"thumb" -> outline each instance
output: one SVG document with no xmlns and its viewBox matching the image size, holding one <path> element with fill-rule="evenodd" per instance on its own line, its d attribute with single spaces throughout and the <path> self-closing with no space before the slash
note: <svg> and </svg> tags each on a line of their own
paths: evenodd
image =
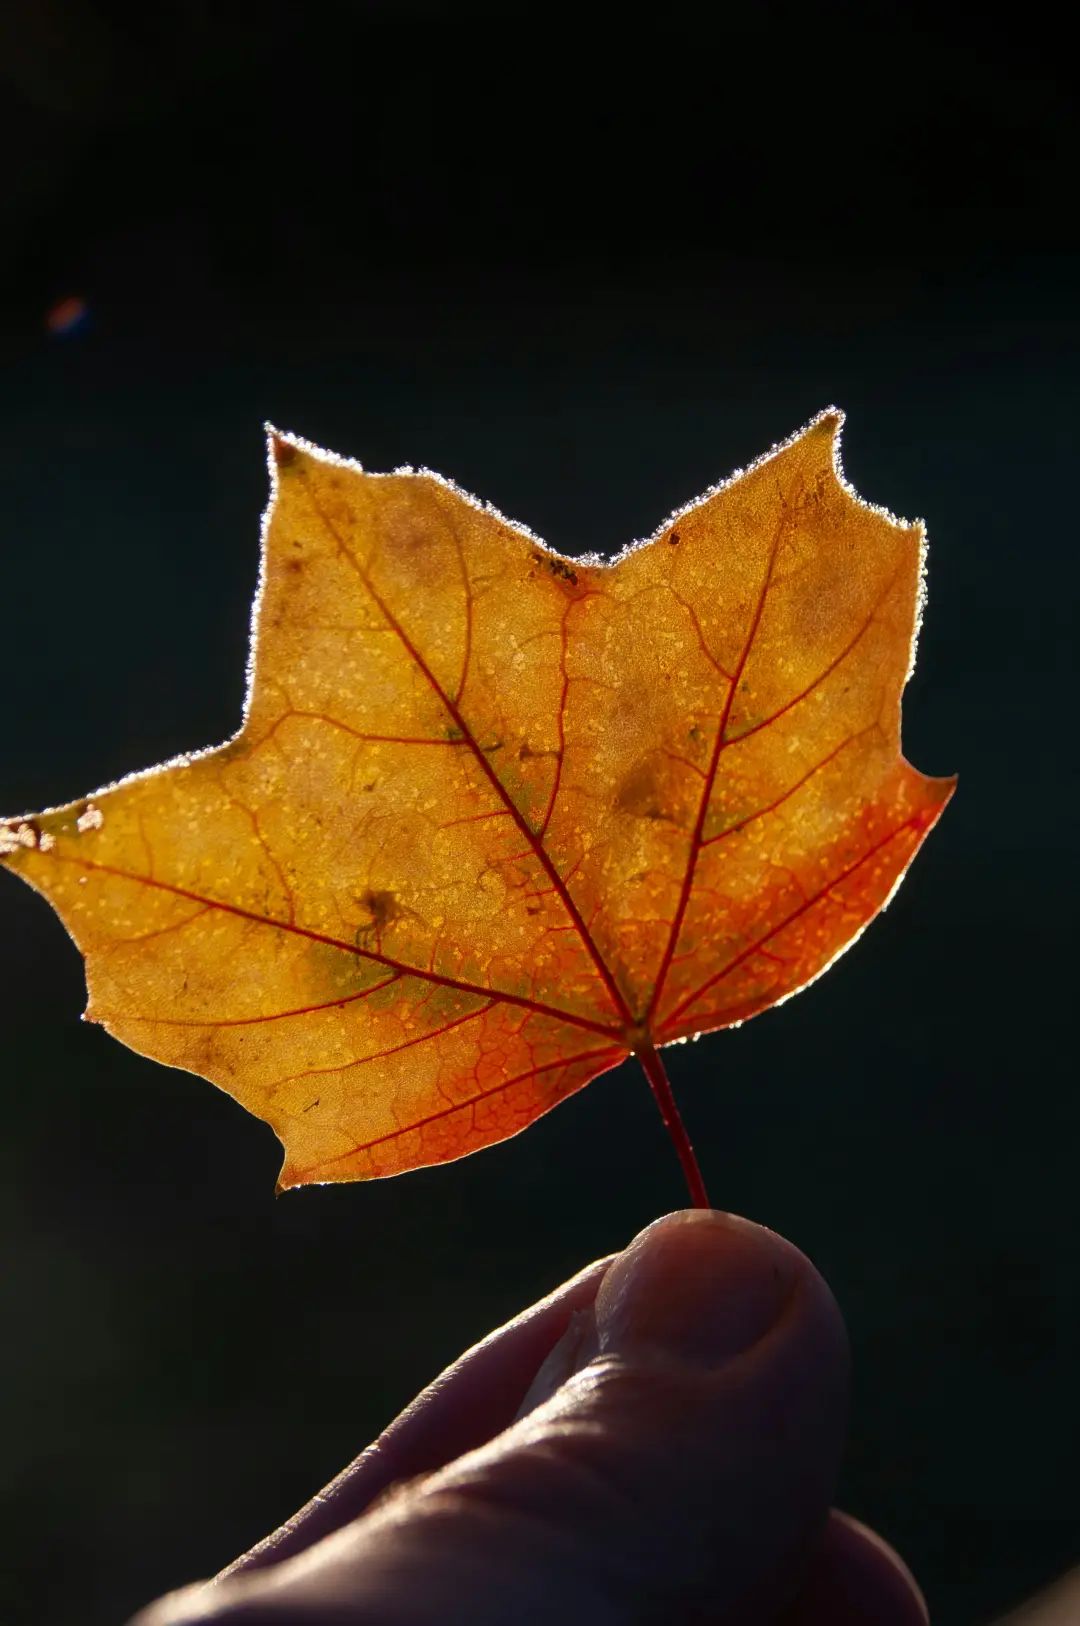
<svg viewBox="0 0 1080 1626">
<path fill-rule="evenodd" d="M 617 1626 L 672 1620 L 765 1626 L 794 1598 L 824 1530 L 844 1433 L 848 1349 L 839 1313 L 824 1282 L 794 1246 L 749 1222 L 712 1212 L 688 1211 L 657 1221 L 611 1264 L 586 1322 L 580 1317 L 545 1364 L 517 1422 L 491 1442 L 425 1479 L 404 1487 L 369 1513 L 294 1559 L 166 1602 L 146 1618 L 159 1626 L 201 1621 L 228 1626 L 459 1626 L 503 1624 Z"/>
</svg>

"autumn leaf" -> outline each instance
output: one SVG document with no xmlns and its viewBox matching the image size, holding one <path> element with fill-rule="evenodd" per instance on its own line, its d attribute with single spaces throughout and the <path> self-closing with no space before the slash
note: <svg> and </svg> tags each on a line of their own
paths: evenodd
<svg viewBox="0 0 1080 1626">
<path fill-rule="evenodd" d="M 293 437 L 270 432 L 272 476 L 246 713 L 240 732 L 222 747 L 166 764 L 62 808 L 0 824 L 0 857 L 49 899 L 86 957 L 90 1016 L 139 1052 L 207 1077 L 272 1126 L 286 1149 L 280 1185 L 381 1176 L 452 1159 L 508 1136 L 634 1052 L 672 1118 L 658 1046 L 747 1020 L 814 980 L 883 908 L 954 787 L 916 772 L 899 753 L 900 698 L 912 661 L 924 553 L 923 532 L 861 502 L 841 478 L 836 448 L 842 415 L 828 411 L 793 439 L 686 509 L 613 561 L 565 558 L 428 471 L 374 475 Z"/>
</svg>

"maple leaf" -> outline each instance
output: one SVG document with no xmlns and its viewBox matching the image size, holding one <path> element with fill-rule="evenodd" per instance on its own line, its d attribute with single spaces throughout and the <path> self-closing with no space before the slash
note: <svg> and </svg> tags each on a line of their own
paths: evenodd
<svg viewBox="0 0 1080 1626">
<path fill-rule="evenodd" d="M 139 1052 L 208 1077 L 273 1127 L 286 1149 L 280 1185 L 380 1176 L 455 1158 L 512 1134 L 632 1052 L 642 1059 L 699 1200 L 705 1197 L 657 1052 L 667 1042 L 741 1022 L 812 982 L 884 907 L 955 783 L 920 775 L 899 754 L 900 696 L 911 667 L 921 591 L 923 532 L 861 502 L 843 481 L 836 452 L 842 415 L 832 411 L 612 561 L 564 558 L 429 471 L 378 475 L 271 430 L 271 482 L 245 721 L 222 747 L 176 760 L 57 810 L 0 824 L 0 858 L 49 898 L 87 959 L 88 1015 Z"/>
</svg>

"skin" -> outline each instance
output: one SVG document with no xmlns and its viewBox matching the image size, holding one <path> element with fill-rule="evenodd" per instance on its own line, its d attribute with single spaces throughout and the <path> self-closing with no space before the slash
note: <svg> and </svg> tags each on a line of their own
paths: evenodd
<svg viewBox="0 0 1080 1626">
<path fill-rule="evenodd" d="M 140 1614 L 131 1626 L 532 1626 L 660 1626 L 924 1626 L 929 1617 L 918 1586 L 901 1559 L 876 1533 L 828 1505 L 844 1435 L 848 1355 L 843 1323 L 828 1288 L 806 1258 L 777 1235 L 734 1216 L 693 1209 L 657 1220 L 620 1255 L 598 1261 L 470 1351 L 419 1396 L 379 1439 L 292 1520 L 210 1581 L 172 1594 Z M 1080 1616 L 1080 1568 L 1001 1619 L 997 1626 L 1071 1626 Z"/>
<path fill-rule="evenodd" d="M 877 1535 L 829 1507 L 845 1432 L 849 1349 L 832 1293 L 806 1258 L 776 1234 L 733 1216 L 698 1210 L 668 1215 L 640 1234 L 622 1254 L 599 1261 L 463 1356 L 409 1407 L 380 1438 L 289 1523 L 211 1581 L 172 1594 L 140 1614 L 133 1626 L 489 1626 L 512 1621 L 518 1626 L 639 1626 L 662 1622 L 767 1626 L 918 1626 L 929 1619 L 918 1588 L 900 1559 Z"/>
</svg>

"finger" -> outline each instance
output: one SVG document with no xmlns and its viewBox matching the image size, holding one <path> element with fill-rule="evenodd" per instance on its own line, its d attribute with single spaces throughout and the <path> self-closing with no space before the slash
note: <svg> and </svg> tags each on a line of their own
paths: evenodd
<svg viewBox="0 0 1080 1626">
<path fill-rule="evenodd" d="M 595 1302 L 596 1356 L 497 1439 L 393 1498 L 296 1559 L 166 1601 L 143 1618 L 142 1626 L 212 1622 L 217 1626 L 425 1626 L 549 1625 L 553 1621 L 625 1626 L 672 1620 L 763 1626 L 794 1600 L 823 1530 L 841 1448 L 846 1408 L 847 1344 L 838 1312 L 824 1282 L 791 1244 L 745 1221 L 701 1211 L 674 1215 L 650 1227 L 608 1269 Z"/>
<path fill-rule="evenodd" d="M 994 1626 L 1075 1626 L 1080 1617 L 1080 1568 L 1074 1568 L 1063 1577 L 1020 1605 L 1018 1609 L 997 1621 Z"/>
<path fill-rule="evenodd" d="M 832 1511 L 823 1540 L 812 1559 L 799 1598 L 791 1610 L 783 1615 L 782 1626 L 918 1626 L 929 1626 L 929 1615 L 920 1589 L 899 1555 L 873 1531 L 844 1513 Z"/>
<path fill-rule="evenodd" d="M 222 1572 L 226 1576 L 260 1568 L 294 1556 L 358 1516 L 392 1485 L 432 1472 L 483 1444 L 511 1424 L 540 1366 L 570 1325 L 589 1311 L 610 1260 L 597 1261 L 475 1346 L 430 1384 L 378 1438 L 291 1519 Z"/>
</svg>

